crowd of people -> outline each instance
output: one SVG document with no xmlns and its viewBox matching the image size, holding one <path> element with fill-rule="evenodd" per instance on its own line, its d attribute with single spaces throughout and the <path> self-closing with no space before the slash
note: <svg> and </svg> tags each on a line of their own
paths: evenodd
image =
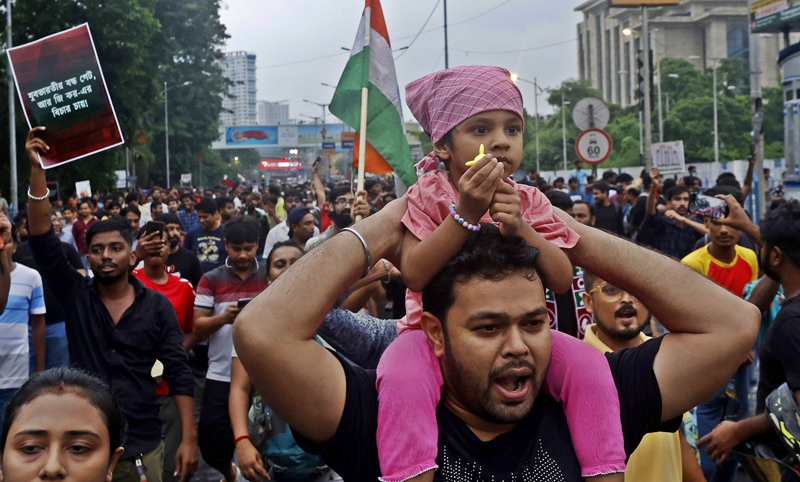
<svg viewBox="0 0 800 482">
<path fill-rule="evenodd" d="M 765 187 L 769 203 L 759 226 L 752 222 L 743 205 L 752 188 L 754 158 L 743 181 L 725 172 L 710 187 L 694 175 L 667 177 L 654 168 L 636 178 L 609 170 L 596 179 L 579 161 L 566 179 L 545 180 L 533 171 L 514 180 L 522 159 L 522 97 L 504 69 L 471 65 L 438 72 L 408 84 L 408 106 L 432 139 L 434 151 L 418 165 L 418 183 L 398 194 L 391 176 L 368 178 L 363 191 L 355 192 L 350 182 L 324 182 L 315 166 L 307 183 L 142 189 L 51 199 L 37 153 L 50 149 L 33 128 L 26 142 L 32 173 L 25 209 L 11 220 L 0 215 L 0 327 L 0 381 L 2 482 L 71 475 L 93 482 L 189 482 L 203 459 L 225 482 L 279 480 L 479 481 L 483 480 L 732 481 L 739 465 L 733 451 L 747 441 L 763 443 L 779 459 L 790 457 L 766 415 L 768 397 L 784 384 L 800 393 L 800 269 L 800 202 L 786 199 L 778 183 Z M 725 202 L 724 217 L 704 209 L 701 195 Z"/>
</svg>

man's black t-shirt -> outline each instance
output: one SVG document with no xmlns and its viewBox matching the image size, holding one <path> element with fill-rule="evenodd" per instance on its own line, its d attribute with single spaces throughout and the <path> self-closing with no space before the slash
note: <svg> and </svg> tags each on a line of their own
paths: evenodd
<svg viewBox="0 0 800 482">
<path fill-rule="evenodd" d="M 170 254 L 166 262 L 167 266 L 174 266 L 173 274 L 189 281 L 195 290 L 203 274 L 199 260 L 195 253 L 181 246 L 180 245 L 175 253 Z"/>
<path fill-rule="evenodd" d="M 608 206 L 603 206 L 599 204 L 595 205 L 595 215 L 596 219 L 595 223 L 595 227 L 607 230 L 607 231 L 618 234 L 623 234 L 622 223 L 622 212 L 620 206 L 616 203 L 612 201 Z"/>
<path fill-rule="evenodd" d="M 757 413 L 763 413 L 765 409 L 765 400 L 768 395 L 784 383 L 788 383 L 790 389 L 794 391 L 800 389 L 800 296 L 796 296 L 790 299 L 785 300 L 781 309 L 769 328 L 762 343 L 759 354 L 760 368 L 760 375 L 757 393 Z"/>
<path fill-rule="evenodd" d="M 574 451 L 565 416 L 561 407 L 552 397 L 541 391 L 530 414 L 513 429 L 489 442 L 481 442 L 463 421 L 441 404 L 437 410 L 439 454 L 436 460 L 439 467 L 434 476 L 435 481 L 481 482 L 485 480 L 582 481 L 580 467 Z M 375 372 L 351 366 L 339 357 L 346 375 L 347 391 L 344 411 L 336 433 L 326 446 L 315 445 L 295 431 L 294 435 L 299 445 L 308 452 L 319 452 L 323 460 L 346 481 L 360 481 L 375 480 L 381 475 L 376 440 L 378 405 Z M 647 432 L 678 430 L 680 418 L 661 424 L 662 403 L 660 392 L 652 366 L 663 337 L 639 346 L 606 355 L 619 395 L 626 455 L 630 455 Z"/>
</svg>

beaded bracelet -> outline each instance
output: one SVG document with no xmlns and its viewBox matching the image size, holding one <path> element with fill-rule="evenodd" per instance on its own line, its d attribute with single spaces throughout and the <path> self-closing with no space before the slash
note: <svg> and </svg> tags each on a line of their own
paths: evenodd
<svg viewBox="0 0 800 482">
<path fill-rule="evenodd" d="M 456 211 L 455 205 L 451 204 L 449 207 L 449 214 L 460 224 L 465 228 L 471 231 L 476 231 L 474 232 L 480 231 L 481 227 L 480 225 L 474 225 L 469 223 L 459 215 Z"/>
</svg>

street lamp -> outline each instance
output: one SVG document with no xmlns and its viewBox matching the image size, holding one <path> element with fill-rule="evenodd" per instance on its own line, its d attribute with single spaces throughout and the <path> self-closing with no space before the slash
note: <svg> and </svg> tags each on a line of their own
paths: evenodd
<svg viewBox="0 0 800 482">
<path fill-rule="evenodd" d="M 628 36 L 632 35 L 633 32 L 631 28 L 629 27 L 625 27 L 622 31 L 622 32 L 624 36 Z"/>
<path fill-rule="evenodd" d="M 165 140 L 166 162 L 166 188 L 169 189 L 171 185 L 170 185 L 169 140 L 168 111 L 168 92 L 169 88 L 167 82 L 164 82 L 164 89 L 163 93 L 165 100 Z M 179 88 L 192 84 L 191 80 L 172 88 Z"/>
<path fill-rule="evenodd" d="M 521 78 L 516 74 L 511 74 L 510 79 L 515 83 L 519 81 L 525 82 L 534 85 L 535 97 L 535 131 L 536 153 L 537 173 L 540 172 L 540 145 L 539 141 L 538 116 L 538 95 L 545 92 L 538 85 L 536 77 L 533 82 Z"/>
<path fill-rule="evenodd" d="M 303 102 L 310 103 L 320 106 L 322 109 L 322 114 L 323 126 L 327 125 L 326 124 L 325 118 L 326 112 L 326 108 L 331 104 L 320 103 L 304 99 L 303 98 Z M 323 143 L 325 139 L 323 135 Z"/>
<path fill-rule="evenodd" d="M 713 70 L 713 95 L 714 107 L 713 111 L 714 121 L 714 137 L 715 159 L 715 163 L 719 163 L 719 141 L 718 118 L 717 80 L 717 71 L 719 59 L 708 59 L 713 61 L 712 72 Z M 688 60 L 701 60 L 700 56 L 693 55 L 688 57 Z"/>
</svg>

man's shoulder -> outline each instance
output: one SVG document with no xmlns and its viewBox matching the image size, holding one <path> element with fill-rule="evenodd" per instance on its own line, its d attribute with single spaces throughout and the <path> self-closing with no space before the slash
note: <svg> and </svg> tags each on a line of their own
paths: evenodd
<svg viewBox="0 0 800 482">
<path fill-rule="evenodd" d="M 23 264 L 17 263 L 15 268 L 11 273 L 12 282 L 31 284 L 31 288 L 42 285 L 42 279 L 39 272 Z"/>
</svg>

